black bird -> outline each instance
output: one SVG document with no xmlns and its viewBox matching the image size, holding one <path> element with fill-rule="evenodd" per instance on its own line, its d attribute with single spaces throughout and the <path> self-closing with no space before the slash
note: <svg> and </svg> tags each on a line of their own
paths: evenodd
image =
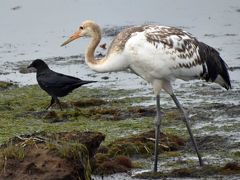
<svg viewBox="0 0 240 180">
<path fill-rule="evenodd" d="M 96 82 L 97 81 L 85 81 L 78 78 L 62 74 L 52 71 L 44 61 L 40 59 L 36 59 L 27 67 L 29 68 L 34 67 L 37 71 L 36 75 L 37 81 L 40 87 L 45 91 L 52 97 L 50 105 L 45 109 L 49 109 L 54 103 L 58 104 L 61 110 L 62 110 L 62 108 L 59 100 L 58 97 L 62 97 L 67 95 L 75 89 L 85 84 Z"/>
</svg>

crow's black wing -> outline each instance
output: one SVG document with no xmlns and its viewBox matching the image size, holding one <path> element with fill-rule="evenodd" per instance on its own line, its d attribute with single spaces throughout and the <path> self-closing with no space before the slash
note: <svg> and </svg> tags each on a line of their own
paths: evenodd
<svg viewBox="0 0 240 180">
<path fill-rule="evenodd" d="M 38 81 L 41 81 L 45 86 L 50 87 L 61 87 L 66 85 L 78 83 L 82 81 L 81 79 L 74 77 L 70 76 L 55 72 L 51 70 L 47 70 L 38 75 Z"/>
<path fill-rule="evenodd" d="M 61 97 L 66 95 L 74 89 L 81 86 L 81 85 L 92 82 L 90 81 L 84 81 L 78 78 L 70 76 L 55 72 L 49 69 L 45 71 L 38 74 L 37 76 L 37 80 L 41 88 L 47 92 L 52 96 L 54 96 Z"/>
</svg>

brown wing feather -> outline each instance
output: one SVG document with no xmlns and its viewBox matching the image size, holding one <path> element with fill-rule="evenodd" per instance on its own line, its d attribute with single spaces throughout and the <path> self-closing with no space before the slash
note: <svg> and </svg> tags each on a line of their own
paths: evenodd
<svg viewBox="0 0 240 180">
<path fill-rule="evenodd" d="M 212 82 L 217 81 L 218 74 L 223 78 L 223 82 L 218 83 L 227 89 L 231 88 L 231 85 L 226 63 L 223 60 L 215 49 L 199 41 L 189 33 L 182 30 L 174 27 L 154 26 L 145 26 L 145 34 L 148 42 L 152 43 L 155 47 L 159 43 L 163 44 L 166 51 L 168 53 L 174 54 L 181 59 L 185 59 L 185 62 L 178 62 L 177 68 L 186 68 L 190 69 L 190 68 L 198 65 L 202 65 L 202 70 L 199 76 L 203 78 L 207 81 L 211 80 Z"/>
<path fill-rule="evenodd" d="M 142 32 L 144 30 L 142 26 L 137 26 L 135 27 L 131 27 L 126 29 L 122 31 L 115 37 L 110 45 L 109 49 L 108 50 L 107 55 L 111 54 L 113 51 L 118 52 L 124 51 L 123 50 L 125 46 L 125 44 L 129 38 L 130 38 L 133 33 L 138 32 Z"/>
</svg>

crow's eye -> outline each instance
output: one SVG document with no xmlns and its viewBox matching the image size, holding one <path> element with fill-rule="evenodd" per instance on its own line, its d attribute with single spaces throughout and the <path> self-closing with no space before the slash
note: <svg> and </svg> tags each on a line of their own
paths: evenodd
<svg viewBox="0 0 240 180">
<path fill-rule="evenodd" d="M 83 30 L 84 29 L 83 26 L 80 26 L 80 30 Z"/>
</svg>

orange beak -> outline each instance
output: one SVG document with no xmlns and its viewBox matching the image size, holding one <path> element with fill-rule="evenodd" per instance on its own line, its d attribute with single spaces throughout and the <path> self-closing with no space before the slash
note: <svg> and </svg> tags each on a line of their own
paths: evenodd
<svg viewBox="0 0 240 180">
<path fill-rule="evenodd" d="M 63 46 L 64 46 L 69 43 L 81 37 L 80 32 L 81 31 L 77 31 L 72 35 L 62 44 L 60 45 Z"/>
</svg>

